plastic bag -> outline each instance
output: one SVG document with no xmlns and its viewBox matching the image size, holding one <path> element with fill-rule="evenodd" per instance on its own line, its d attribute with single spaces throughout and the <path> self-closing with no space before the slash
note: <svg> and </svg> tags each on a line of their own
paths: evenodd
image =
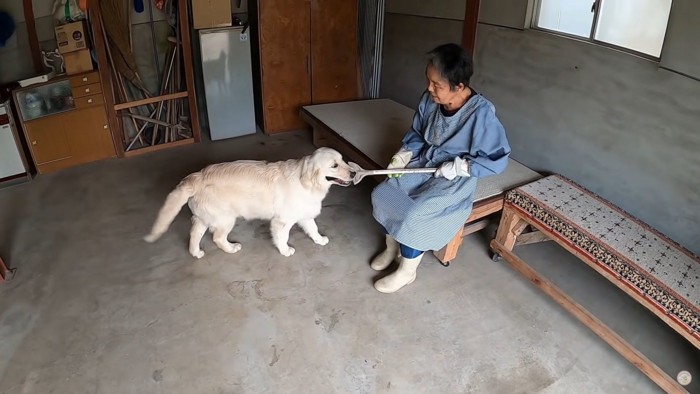
<svg viewBox="0 0 700 394">
<path fill-rule="evenodd" d="M 59 25 L 85 19 L 85 15 L 78 5 L 77 0 L 55 0 L 52 11 L 53 18 L 57 20 Z"/>
</svg>

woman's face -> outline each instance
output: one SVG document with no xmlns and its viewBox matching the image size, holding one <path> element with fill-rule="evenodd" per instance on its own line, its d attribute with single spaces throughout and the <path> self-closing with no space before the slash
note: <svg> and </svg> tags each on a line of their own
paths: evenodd
<svg viewBox="0 0 700 394">
<path fill-rule="evenodd" d="M 434 102 L 438 104 L 445 105 L 462 99 L 464 88 L 465 87 L 461 84 L 453 90 L 450 89 L 449 81 L 440 74 L 432 65 L 428 65 L 426 69 L 426 76 L 428 83 L 428 90 Z"/>
</svg>

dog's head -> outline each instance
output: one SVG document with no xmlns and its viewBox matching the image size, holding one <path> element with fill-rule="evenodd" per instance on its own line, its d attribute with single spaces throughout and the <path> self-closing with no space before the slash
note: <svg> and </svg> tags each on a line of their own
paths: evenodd
<svg viewBox="0 0 700 394">
<path fill-rule="evenodd" d="M 333 185 L 348 186 L 352 184 L 353 175 L 350 167 L 343 159 L 341 154 L 335 150 L 326 147 L 317 149 L 313 154 L 304 158 L 301 170 L 301 177 L 302 183 L 308 186 L 316 185 L 326 189 Z"/>
</svg>

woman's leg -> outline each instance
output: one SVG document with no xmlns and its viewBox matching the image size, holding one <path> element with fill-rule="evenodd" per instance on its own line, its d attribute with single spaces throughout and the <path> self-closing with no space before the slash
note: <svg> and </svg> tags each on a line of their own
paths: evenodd
<svg viewBox="0 0 700 394">
<path fill-rule="evenodd" d="M 385 234 L 386 242 L 386 249 L 374 258 L 371 263 L 371 268 L 378 271 L 381 271 L 387 268 L 394 260 L 398 256 L 399 250 L 399 244 L 393 237 L 389 235 L 386 229 L 382 225 L 382 228 Z"/>
<path fill-rule="evenodd" d="M 399 260 L 399 268 L 393 273 L 377 281 L 374 285 L 377 290 L 384 293 L 392 293 L 411 283 L 415 280 L 417 268 L 425 252 L 401 244 L 400 247 L 401 256 Z"/>
<path fill-rule="evenodd" d="M 424 251 L 417 250 L 403 244 L 400 244 L 400 252 L 402 257 L 405 258 L 411 259 L 415 258 L 424 253 Z"/>
</svg>

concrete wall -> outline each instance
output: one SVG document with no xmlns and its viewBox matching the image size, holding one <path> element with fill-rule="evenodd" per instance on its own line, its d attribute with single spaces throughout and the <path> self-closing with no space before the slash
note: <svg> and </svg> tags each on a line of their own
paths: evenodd
<svg viewBox="0 0 700 394">
<path fill-rule="evenodd" d="M 666 34 L 662 55 L 661 65 L 665 67 L 693 77 L 700 80 L 700 50 L 698 50 L 698 43 L 700 40 L 700 24 L 697 23 L 700 19 L 700 3 L 695 0 L 673 0 L 671 12 L 669 19 L 669 27 Z"/>
<path fill-rule="evenodd" d="M 462 0 L 387 0 L 385 7 L 386 13 L 419 16 L 434 18 L 445 19 L 463 20 L 466 8 L 466 1 Z"/>
<path fill-rule="evenodd" d="M 420 95 L 427 85 L 425 75 L 425 65 L 426 53 L 436 46 L 448 42 L 461 42 L 466 4 L 465 0 L 387 0 L 385 8 L 384 35 L 380 91 L 380 96 L 387 97 L 413 108 L 418 102 Z"/>
<path fill-rule="evenodd" d="M 387 97 L 413 108 L 418 102 L 421 93 L 427 86 L 425 74 L 425 65 L 426 53 L 436 46 L 449 41 L 461 42 L 463 21 L 459 20 L 451 20 L 421 17 L 410 15 L 387 13 L 385 17 L 385 22 L 380 91 L 380 97 Z"/>
<path fill-rule="evenodd" d="M 530 25 L 534 3 L 534 0 L 485 0 L 480 2 L 479 17 L 479 22 L 500 26 L 510 27 L 520 29 L 526 28 Z"/>
<path fill-rule="evenodd" d="M 0 11 L 6 12 L 11 15 L 16 26 L 14 35 L 8 41 L 5 47 L 0 48 L 0 84 L 30 77 L 35 75 L 24 15 L 22 0 L 0 0 Z M 53 27 L 53 18 L 50 16 L 53 0 L 33 0 L 35 24 L 40 45 L 44 50 L 52 50 L 56 48 L 55 37 Z"/>
<path fill-rule="evenodd" d="M 539 171 L 561 173 L 606 198 L 700 255 L 700 157 L 696 154 L 700 147 L 700 111 L 700 82 L 658 68 L 658 64 L 605 48 L 535 31 L 522 31 L 481 24 L 478 31 L 473 86 L 495 103 L 514 150 L 513 157 Z M 436 44 L 447 41 L 460 42 L 461 24 L 455 21 L 388 13 L 386 17 L 381 96 L 414 107 L 425 84 L 423 54 Z"/>
</svg>

